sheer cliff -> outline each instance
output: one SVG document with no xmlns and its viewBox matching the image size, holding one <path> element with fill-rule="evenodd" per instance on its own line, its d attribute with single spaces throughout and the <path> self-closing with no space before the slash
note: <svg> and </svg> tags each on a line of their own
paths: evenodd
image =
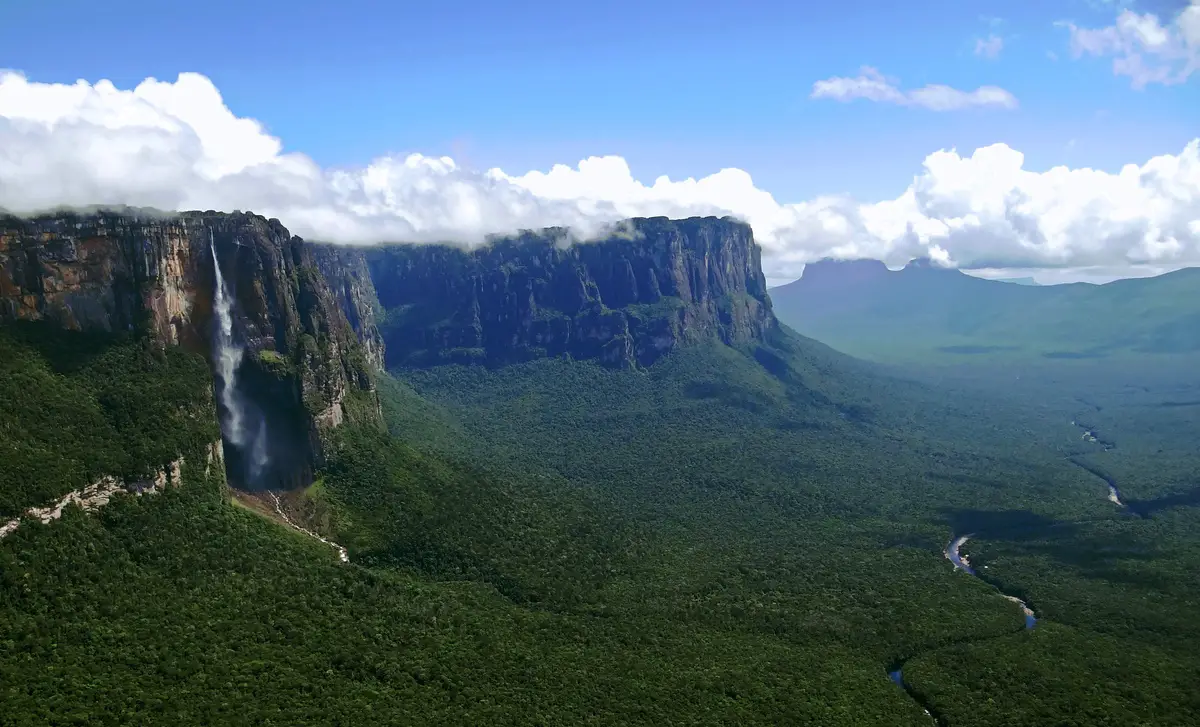
<svg viewBox="0 0 1200 727">
<path fill-rule="evenodd" d="M 614 367 L 649 366 L 678 345 L 714 337 L 730 345 L 753 342 L 776 325 L 760 263 L 760 252 L 748 225 L 729 218 L 659 218 L 630 219 L 617 234 L 598 241 L 569 244 L 564 230 L 554 228 L 496 240 L 476 250 L 434 245 L 390 245 L 366 250 L 366 260 L 381 306 L 386 312 L 380 325 L 389 365 L 425 366 L 448 362 L 501 364 L 547 356 L 595 359 Z"/>
<path fill-rule="evenodd" d="M 371 366 L 380 370 L 384 363 L 383 341 L 377 325 L 377 319 L 380 306 L 362 248 L 322 244 L 316 244 L 311 247 L 317 267 L 327 282 L 332 292 L 363 348 L 363 352 Z"/>
<path fill-rule="evenodd" d="M 148 210 L 129 209 L 85 214 L 58 214 L 29 219 L 0 216 L 0 321 L 40 321 L 71 330 L 142 335 L 164 345 L 178 345 L 213 358 L 215 259 L 219 261 L 233 300 L 231 312 L 234 339 L 245 350 L 237 370 L 247 409 L 266 430 L 270 465 L 251 481 L 244 461 L 248 455 L 226 440 L 230 479 L 240 487 L 305 485 L 321 464 L 328 432 L 352 414 L 377 415 L 370 374 L 371 362 L 382 358 L 370 339 L 373 326 L 357 331 L 351 321 L 373 320 L 372 312 L 356 313 L 357 301 L 333 290 L 322 274 L 313 247 L 291 234 L 278 221 L 247 213 L 190 212 L 168 215 Z M 354 407 L 354 398 L 365 399 L 366 406 Z"/>
</svg>

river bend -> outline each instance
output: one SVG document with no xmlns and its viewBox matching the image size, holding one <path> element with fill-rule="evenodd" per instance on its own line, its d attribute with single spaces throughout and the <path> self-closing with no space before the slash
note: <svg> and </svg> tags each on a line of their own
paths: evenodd
<svg viewBox="0 0 1200 727">
<path fill-rule="evenodd" d="M 954 534 L 942 553 L 952 563 L 956 571 L 960 570 L 973 577 L 978 578 L 994 588 L 999 595 L 1017 605 L 1024 617 L 1024 629 L 1029 630 L 1036 626 L 1037 616 L 1026 602 L 1015 596 L 1003 593 L 995 584 L 980 576 L 972 567 L 968 557 L 960 551 L 974 534 Z M 887 671 L 888 678 L 917 702 L 936 725 L 945 725 L 944 721 L 930 710 L 930 706 L 923 697 L 904 681 L 902 672 L 905 661 L 895 664 Z M 1128 510 L 1115 480 L 1097 468 L 1082 461 L 1076 456 L 1069 456 L 1068 461 L 1104 481 L 1108 488 L 1108 500 L 1123 509 Z M 1106 452 L 1115 448 L 1115 443 L 1102 440 L 1093 428 L 1083 424 L 1073 419 L 1070 424 L 1083 430 L 1082 440 L 1097 444 Z"/>
</svg>

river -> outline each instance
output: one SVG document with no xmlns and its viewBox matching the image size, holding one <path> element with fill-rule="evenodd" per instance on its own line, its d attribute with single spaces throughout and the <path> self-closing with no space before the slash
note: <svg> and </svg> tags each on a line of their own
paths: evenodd
<svg viewBox="0 0 1200 727">
<path fill-rule="evenodd" d="M 1001 597 L 1012 602 L 1018 606 L 1024 618 L 1024 628 L 1028 630 L 1034 628 L 1037 622 L 1036 614 L 1023 600 L 1015 596 L 1003 593 L 997 586 L 983 578 L 972 568 L 968 557 L 962 553 L 961 549 L 971 538 L 972 534 L 953 536 L 943 551 L 944 556 L 953 564 L 955 571 L 961 571 L 990 585 Z M 932 719 L 935 725 L 945 725 L 944 721 L 931 712 L 928 704 L 903 678 L 903 662 L 894 665 L 895 668 L 888 671 L 888 678 L 903 690 L 921 706 L 926 715 Z"/>
<path fill-rule="evenodd" d="M 969 558 L 962 553 L 962 548 L 971 539 L 973 533 L 959 535 L 954 533 L 942 554 L 952 563 L 956 572 L 960 570 L 969 575 L 978 578 L 994 588 L 999 595 L 1017 605 L 1024 618 L 1024 626 L 1026 630 L 1033 629 L 1037 623 L 1037 616 L 1027 603 L 1016 596 L 1003 593 L 996 585 L 980 575 L 972 568 Z M 935 725 L 945 725 L 944 721 L 930 710 L 930 706 L 923 697 L 904 681 L 902 671 L 906 660 L 893 665 L 887 673 L 889 679 L 907 693 L 933 721 Z M 1080 460 L 1074 455 L 1067 460 L 1104 481 L 1108 488 L 1108 500 L 1118 506 L 1128 511 L 1116 482 L 1113 478 L 1094 466 Z M 1072 419 L 1071 424 L 1084 430 L 1082 436 L 1083 440 L 1100 445 L 1105 453 L 1115 448 L 1115 443 L 1100 439 L 1093 428 Z"/>
<path fill-rule="evenodd" d="M 1114 479 L 1097 468 L 1081 461 L 1074 457 L 1069 457 L 1070 461 L 1083 469 L 1105 481 L 1109 491 L 1108 499 L 1119 507 L 1128 509 L 1122 499 L 1121 493 Z M 1072 425 L 1083 429 L 1082 439 L 1100 445 L 1105 452 L 1110 451 L 1116 447 L 1115 443 L 1106 441 L 1100 439 L 1093 428 L 1080 423 L 1076 420 L 1072 420 Z"/>
<path fill-rule="evenodd" d="M 950 560 L 957 570 L 961 570 L 968 574 L 978 578 L 979 574 L 970 566 L 969 558 L 961 553 L 961 548 L 973 536 L 969 534 L 953 538 L 947 546 L 944 552 L 945 557 Z M 1032 609 L 1021 599 L 1015 596 L 1003 593 L 994 584 L 990 583 L 1003 598 L 1016 604 L 1023 614 L 1025 629 L 1033 629 L 1037 622 L 1036 616 Z M 985 582 L 989 581 L 981 578 Z"/>
</svg>

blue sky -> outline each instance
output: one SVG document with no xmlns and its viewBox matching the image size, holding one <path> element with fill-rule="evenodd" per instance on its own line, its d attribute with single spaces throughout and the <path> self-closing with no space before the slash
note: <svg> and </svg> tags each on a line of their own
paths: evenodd
<svg viewBox="0 0 1200 727">
<path fill-rule="evenodd" d="M 235 114 L 260 119 L 291 150 L 303 151 L 324 166 L 358 166 L 387 151 L 450 155 L 474 168 L 501 167 L 513 174 L 601 154 L 622 154 L 639 178 L 703 176 L 724 167 L 738 166 L 782 202 L 842 191 L 866 200 L 894 197 L 910 182 L 927 153 L 954 146 L 964 153 L 999 140 L 1025 153 L 1027 168 L 1092 166 L 1112 171 L 1161 153 L 1176 153 L 1200 132 L 1200 96 L 1195 82 L 1133 90 L 1127 78 L 1113 76 L 1110 58 L 1071 59 L 1063 19 L 1085 26 L 1112 25 L 1115 8 L 1101 0 L 936 0 L 914 3 L 845 0 L 841 2 L 512 2 L 228 2 L 0 1 L 0 64 L 41 82 L 108 79 L 127 89 L 149 76 L 172 81 L 180 71 L 198 71 L 212 79 Z M 906 88 L 938 83 L 964 89 L 998 85 L 1018 98 L 1019 108 L 941 112 L 861 101 L 847 103 L 808 98 L 813 82 L 833 76 L 854 76 L 862 65 L 871 65 Z M 1004 45 L 995 59 L 975 54 L 976 39 L 999 36 Z M 1182 3 L 1166 1 L 1134 7 L 1168 14 Z"/>
<path fill-rule="evenodd" d="M 752 224 L 769 279 L 793 279 L 812 260 L 871 258 L 896 266 L 920 256 L 965 269 L 989 268 L 1057 280 L 1139 275 L 1200 262 L 1200 0 L 962 0 L 721 3 L 617 0 L 601 3 L 447 1 L 439 3 L 336 2 L 0 0 L 0 207 L 21 213 L 65 205 L 127 204 L 165 209 L 247 209 L 278 218 L 303 237 L 347 244 L 393 240 L 478 244 L 494 233 L 563 224 L 587 238 L 623 217 L 732 214 Z"/>
</svg>

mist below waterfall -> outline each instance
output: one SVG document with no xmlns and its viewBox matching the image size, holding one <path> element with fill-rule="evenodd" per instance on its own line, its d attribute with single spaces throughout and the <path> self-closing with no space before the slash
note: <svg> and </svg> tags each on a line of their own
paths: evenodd
<svg viewBox="0 0 1200 727">
<path fill-rule="evenodd" d="M 238 374 L 246 349 L 235 337 L 233 311 L 234 299 L 221 270 L 215 245 L 210 234 L 210 246 L 215 272 L 214 307 L 217 323 L 214 338 L 213 357 L 218 388 L 221 428 L 224 439 L 244 454 L 248 465 L 247 477 L 249 481 L 240 485 L 252 484 L 259 479 L 269 460 L 266 421 L 249 403 L 238 387 Z"/>
</svg>

